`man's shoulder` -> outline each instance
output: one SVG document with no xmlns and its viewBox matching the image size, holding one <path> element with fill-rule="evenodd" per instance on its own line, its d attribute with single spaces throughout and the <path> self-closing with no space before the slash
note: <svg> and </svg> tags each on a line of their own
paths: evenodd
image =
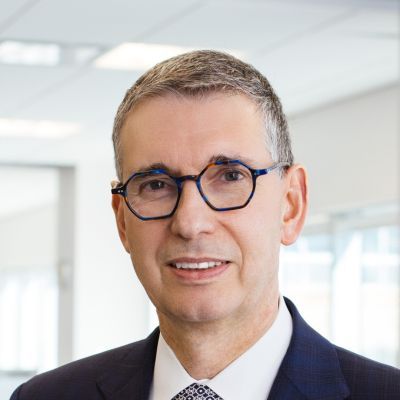
<svg viewBox="0 0 400 400">
<path fill-rule="evenodd" d="M 149 338 L 145 339 L 97 354 L 74 361 L 52 370 L 35 376 L 31 379 L 22 385 L 15 391 L 11 400 L 40 399 L 53 400 L 68 399 L 81 399 L 85 398 L 85 400 L 103 399 L 104 397 L 100 395 L 99 386 L 104 382 L 111 387 L 107 381 L 109 376 L 116 377 L 121 382 L 112 382 L 112 386 L 117 386 L 130 378 L 129 377 L 134 368 L 140 368 L 142 364 L 144 365 L 149 357 L 149 343 L 153 348 L 156 343 L 157 334 L 153 333 Z"/>
<path fill-rule="evenodd" d="M 336 350 L 342 372 L 351 393 L 357 393 L 360 399 L 371 398 L 396 398 L 400 399 L 400 369 L 378 362 L 345 349 L 338 346 L 334 346 Z"/>
<path fill-rule="evenodd" d="M 37 375 L 25 384 L 33 384 L 45 381 L 49 381 L 78 378 L 81 380 L 95 378 L 104 371 L 108 370 L 113 363 L 124 359 L 129 353 L 134 352 L 136 347 L 140 347 L 141 341 L 115 348 L 74 361 L 49 371 Z"/>
<path fill-rule="evenodd" d="M 294 305 L 289 299 L 284 298 L 292 317 L 293 331 L 291 342 L 282 364 L 274 390 L 278 393 L 285 393 L 285 385 L 292 384 L 307 398 L 335 398 L 357 400 L 400 400 L 400 370 L 390 366 L 374 361 L 333 344 L 309 326 L 303 319 Z"/>
</svg>

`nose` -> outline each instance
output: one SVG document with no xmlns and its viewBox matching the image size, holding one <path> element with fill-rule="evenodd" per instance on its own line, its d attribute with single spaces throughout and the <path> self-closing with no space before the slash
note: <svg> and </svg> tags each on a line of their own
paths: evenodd
<svg viewBox="0 0 400 400">
<path fill-rule="evenodd" d="M 187 178 L 182 184 L 182 190 L 178 206 L 171 220 L 171 231 L 175 234 L 187 240 L 195 239 L 198 235 L 211 233 L 215 230 L 215 226 L 217 221 L 216 216 L 216 212 L 210 208 L 202 198 L 195 181 Z"/>
</svg>

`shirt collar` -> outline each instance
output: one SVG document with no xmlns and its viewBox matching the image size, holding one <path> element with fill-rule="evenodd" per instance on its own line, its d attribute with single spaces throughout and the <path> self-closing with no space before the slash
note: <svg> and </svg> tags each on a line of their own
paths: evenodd
<svg viewBox="0 0 400 400">
<path fill-rule="evenodd" d="M 292 320 L 282 295 L 279 301 L 278 315 L 267 332 L 251 347 L 214 378 L 198 381 L 191 377 L 182 366 L 171 349 L 160 334 L 157 350 L 154 372 L 154 376 L 150 400 L 165 400 L 173 397 L 186 387 L 195 382 L 206 384 L 224 399 L 233 400 L 247 398 L 254 400 L 265 400 L 269 393 L 281 363 L 287 351 L 292 334 Z"/>
</svg>

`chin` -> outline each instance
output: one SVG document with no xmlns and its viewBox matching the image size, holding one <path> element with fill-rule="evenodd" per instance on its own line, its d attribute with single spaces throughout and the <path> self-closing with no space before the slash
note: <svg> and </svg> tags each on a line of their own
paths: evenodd
<svg viewBox="0 0 400 400">
<path fill-rule="evenodd" d="M 190 304 L 181 305 L 174 310 L 174 316 L 183 321 L 190 322 L 212 322 L 225 319 L 234 314 L 235 310 L 238 306 L 237 304 L 233 304 L 226 299 L 224 300 L 220 298 L 216 301 L 211 301 L 208 299 L 205 301 L 194 301 Z"/>
</svg>

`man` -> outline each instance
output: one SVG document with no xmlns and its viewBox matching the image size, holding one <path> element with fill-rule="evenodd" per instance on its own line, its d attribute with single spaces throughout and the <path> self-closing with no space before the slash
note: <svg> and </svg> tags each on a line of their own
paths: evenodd
<svg viewBox="0 0 400 400">
<path fill-rule="evenodd" d="M 114 187 L 112 203 L 121 240 L 132 261 L 136 273 L 157 310 L 160 327 L 145 340 L 75 362 L 36 377 L 16 390 L 11 399 L 149 399 L 153 400 L 188 399 L 260 400 L 271 399 L 400 399 L 400 371 L 364 358 L 331 344 L 305 324 L 292 302 L 280 296 L 278 283 L 279 247 L 294 242 L 302 229 L 307 207 L 307 175 L 303 166 L 294 164 L 286 121 L 279 100 L 266 79 L 252 67 L 226 54 L 210 51 L 198 51 L 176 57 L 159 64 L 141 77 L 127 93 L 116 115 L 113 136 L 118 182 Z"/>
</svg>

